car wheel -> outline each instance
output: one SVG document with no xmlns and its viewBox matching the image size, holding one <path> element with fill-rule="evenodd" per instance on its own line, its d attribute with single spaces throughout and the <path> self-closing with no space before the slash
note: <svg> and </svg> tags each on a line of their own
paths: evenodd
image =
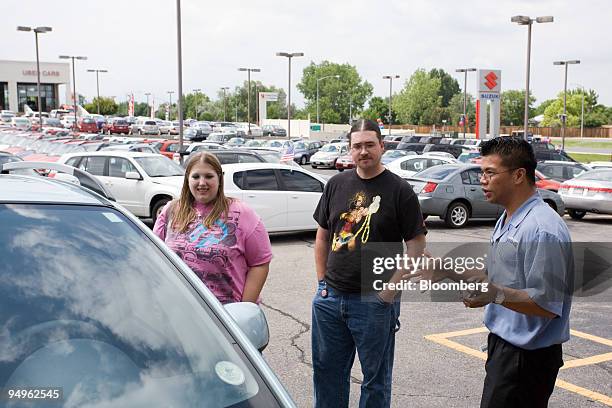
<svg viewBox="0 0 612 408">
<path fill-rule="evenodd" d="M 557 208 L 555 204 L 552 200 L 544 200 L 546 204 L 547 204 L 556 212 L 557 212 Z"/>
<path fill-rule="evenodd" d="M 160 214 L 164 207 L 170 200 L 171 199 L 165 198 L 160 198 L 155 204 L 152 209 L 151 216 L 153 218 L 153 222 L 155 223 Z"/>
<path fill-rule="evenodd" d="M 313 164 L 311 164 L 311 166 L 313 169 L 317 169 L 317 166 Z"/>
<path fill-rule="evenodd" d="M 467 223 L 469 218 L 469 210 L 466 204 L 459 202 L 453 202 L 447 210 L 445 221 L 447 226 L 454 228 L 460 228 L 464 227 Z"/>
<path fill-rule="evenodd" d="M 344 168 L 338 168 L 337 170 L 340 172 L 344 171 Z"/>
<path fill-rule="evenodd" d="M 577 220 L 583 219 L 586 214 L 586 211 L 569 209 L 568 212 L 571 218 Z"/>
<path fill-rule="evenodd" d="M 301 157 L 300 160 L 300 164 L 302 165 L 306 165 L 307 163 L 307 158 L 305 155 Z"/>
</svg>

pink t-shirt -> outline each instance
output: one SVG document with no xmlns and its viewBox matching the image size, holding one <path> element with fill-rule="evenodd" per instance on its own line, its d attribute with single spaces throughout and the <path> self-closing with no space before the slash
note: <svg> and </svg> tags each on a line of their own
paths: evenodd
<svg viewBox="0 0 612 408">
<path fill-rule="evenodd" d="M 167 223 L 172 216 L 168 214 L 171 204 L 166 205 L 154 225 L 153 232 L 163 240 L 167 246 L 179 255 L 182 259 L 200 278 L 222 303 L 241 302 L 249 268 L 270 262 L 272 255 L 270 240 L 261 219 L 252 209 L 242 202 L 234 199 L 230 205 L 227 219 L 220 218 L 209 229 L 204 226 L 203 222 L 212 209 L 211 205 L 195 203 L 194 207 L 198 216 L 189 226 L 186 233 L 175 232 Z"/>
</svg>

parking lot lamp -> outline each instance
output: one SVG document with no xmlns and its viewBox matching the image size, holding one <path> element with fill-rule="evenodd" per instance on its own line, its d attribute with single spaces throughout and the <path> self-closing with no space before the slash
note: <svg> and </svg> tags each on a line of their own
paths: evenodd
<svg viewBox="0 0 612 408">
<path fill-rule="evenodd" d="M 456 72 L 464 73 L 464 93 L 463 116 L 463 136 L 464 140 L 466 138 L 467 112 L 467 73 L 470 72 L 476 71 L 476 68 L 459 68 L 461 69 L 456 69 Z"/>
<path fill-rule="evenodd" d="M 18 26 L 16 30 L 27 32 L 33 31 L 35 35 L 36 62 L 37 66 L 37 78 L 38 100 L 39 122 L 40 127 L 40 131 L 42 131 L 43 124 L 42 115 L 41 99 L 40 78 L 39 48 L 38 41 L 38 34 L 41 33 L 51 32 L 53 28 L 49 27 L 34 27 L 36 28 L 22 26 Z"/>
<path fill-rule="evenodd" d="M 251 135 L 250 122 L 250 96 L 251 86 L 250 73 L 253 72 L 260 72 L 261 70 L 257 68 L 238 68 L 238 71 L 246 71 L 247 73 L 248 82 L 247 101 L 247 115 L 248 129 L 248 133 L 249 137 Z"/>
<path fill-rule="evenodd" d="M 222 87 L 221 89 L 223 92 L 223 97 L 224 115 L 224 121 L 227 121 L 227 104 L 226 95 L 226 91 L 230 89 L 229 87 Z"/>
<path fill-rule="evenodd" d="M 291 135 L 291 128 L 290 124 L 291 112 L 291 61 L 293 57 L 300 57 L 305 55 L 301 52 L 290 53 L 286 52 L 277 52 L 275 56 L 288 57 L 288 88 L 287 111 L 287 138 L 290 139 Z"/>
<path fill-rule="evenodd" d="M 549 23 L 554 21 L 553 16 L 544 16 L 533 19 L 527 16 L 520 15 L 511 17 L 511 22 L 521 25 L 527 25 L 528 27 L 527 53 L 526 68 L 525 104 L 524 119 L 524 139 L 527 140 L 529 123 L 528 124 L 529 116 L 529 92 L 530 70 L 531 37 L 531 31 L 533 22 L 542 23 Z"/>
<path fill-rule="evenodd" d="M 567 85 L 568 65 L 573 64 L 580 64 L 580 60 L 567 60 L 565 61 L 554 61 L 552 65 L 560 65 L 565 67 L 564 84 L 563 114 L 561 119 L 562 121 L 561 135 L 562 137 L 562 150 L 564 150 L 566 120 L 567 114 L 566 116 Z"/>
<path fill-rule="evenodd" d="M 389 103 L 388 118 L 389 130 L 388 134 L 391 135 L 392 115 L 392 83 L 394 78 L 397 79 L 401 77 L 398 75 L 386 75 L 382 77 L 384 78 L 382 79 L 388 79 L 390 80 L 389 91 Z"/>
<path fill-rule="evenodd" d="M 194 93 L 195 91 L 196 98 L 195 111 L 196 120 L 199 120 L 198 117 L 199 99 L 197 98 L 201 91 L 201 89 L 197 88 L 198 89 L 193 89 Z"/>
<path fill-rule="evenodd" d="M 168 116 L 168 120 L 172 120 L 171 116 L 172 100 L 172 93 L 173 95 L 174 91 L 167 91 L 167 92 L 169 96 L 169 101 Z"/>
<path fill-rule="evenodd" d="M 88 69 L 87 72 L 94 72 L 96 73 L 97 93 L 97 113 L 99 116 L 100 112 L 100 101 L 99 82 L 99 74 L 100 72 L 105 73 L 109 72 L 107 70 L 99 69 Z"/>
<path fill-rule="evenodd" d="M 150 93 L 145 93 L 147 104 L 147 110 L 148 116 L 150 119 L 151 115 L 151 108 L 149 102 L 149 96 L 152 94 Z"/>
<path fill-rule="evenodd" d="M 73 85 L 74 118 L 75 120 L 74 126 L 77 128 L 77 104 L 78 96 L 76 90 L 75 64 L 75 60 L 87 60 L 87 56 L 74 56 L 60 55 L 59 58 L 62 59 L 71 59 L 72 63 Z"/>
</svg>

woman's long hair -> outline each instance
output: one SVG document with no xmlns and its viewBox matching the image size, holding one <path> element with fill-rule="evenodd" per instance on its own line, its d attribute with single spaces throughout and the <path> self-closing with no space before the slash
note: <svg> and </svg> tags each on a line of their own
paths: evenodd
<svg viewBox="0 0 612 408">
<path fill-rule="evenodd" d="M 180 197 L 173 205 L 171 209 L 172 216 L 171 225 L 173 230 L 181 233 L 185 233 L 188 227 L 196 218 L 196 212 L 193 206 L 195 200 L 189 188 L 189 176 L 194 166 L 199 163 L 207 164 L 211 166 L 219 178 L 218 194 L 213 201 L 213 208 L 204 221 L 204 225 L 208 228 L 223 215 L 226 219 L 232 199 L 225 196 L 224 191 L 224 184 L 222 168 L 220 162 L 213 154 L 202 152 L 195 155 L 191 158 L 186 168 L 183 184 Z"/>
</svg>

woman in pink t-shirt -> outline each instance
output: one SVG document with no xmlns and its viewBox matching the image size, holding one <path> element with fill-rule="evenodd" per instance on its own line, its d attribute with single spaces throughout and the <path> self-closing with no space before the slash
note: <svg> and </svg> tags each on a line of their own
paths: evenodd
<svg viewBox="0 0 612 408">
<path fill-rule="evenodd" d="M 220 162 L 214 155 L 207 153 L 199 153 L 188 162 L 180 198 L 169 203 L 163 209 L 154 226 L 153 232 L 165 241 L 166 245 L 178 254 L 183 260 L 200 278 L 222 303 L 241 302 L 258 302 L 260 293 L 267 277 L 272 256 L 270 240 L 260 217 L 244 203 L 236 199 L 226 197 L 223 188 L 223 176 Z"/>
</svg>

